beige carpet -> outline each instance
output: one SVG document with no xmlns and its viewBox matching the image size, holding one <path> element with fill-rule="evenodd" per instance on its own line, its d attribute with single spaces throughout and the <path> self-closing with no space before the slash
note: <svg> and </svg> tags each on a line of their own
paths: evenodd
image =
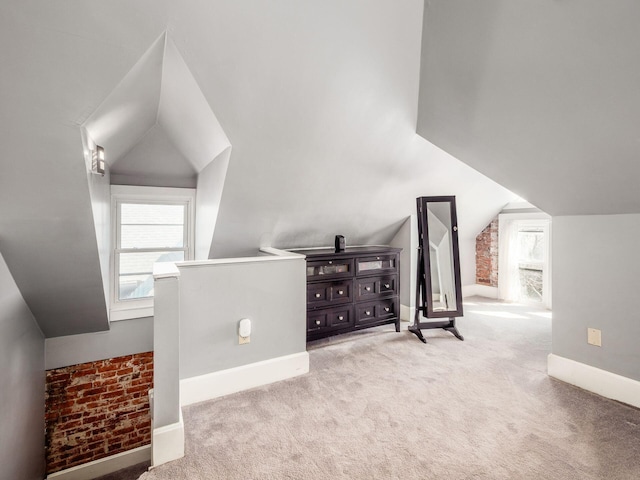
<svg viewBox="0 0 640 480">
<path fill-rule="evenodd" d="M 550 318 L 545 310 L 513 305 L 499 305 L 476 298 L 465 303 L 465 316 L 458 321 L 464 342 L 441 330 L 426 331 L 429 342 L 426 346 L 405 330 L 398 334 L 389 326 L 309 343 L 311 372 L 302 377 L 184 408 L 186 432 L 186 457 L 143 474 L 141 480 L 214 479 L 572 479 L 640 479 L 640 411 L 550 379 L 546 374 L 546 358 L 550 350 Z"/>
</svg>

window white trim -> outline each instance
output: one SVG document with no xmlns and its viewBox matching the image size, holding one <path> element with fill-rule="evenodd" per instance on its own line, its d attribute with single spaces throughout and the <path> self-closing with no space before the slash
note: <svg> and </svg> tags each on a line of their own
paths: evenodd
<svg viewBox="0 0 640 480">
<path fill-rule="evenodd" d="M 509 256 L 511 251 L 510 244 L 513 240 L 508 233 L 512 232 L 517 232 L 518 225 L 534 225 L 543 227 L 544 233 L 543 276 L 543 296 L 542 305 L 549 309 L 552 309 L 552 287 L 551 283 L 552 279 L 551 273 L 552 269 L 551 236 L 552 223 L 549 215 L 543 212 L 533 212 L 531 213 L 503 213 L 499 214 L 499 255 L 498 298 L 505 300 L 513 300 L 510 293 L 511 289 L 510 282 L 510 278 L 514 273 L 509 270 L 513 259 Z"/>
<path fill-rule="evenodd" d="M 111 185 L 111 239 L 110 262 L 110 320 L 114 321 L 153 316 L 153 298 L 147 298 L 122 301 L 118 300 L 118 271 L 116 263 L 119 233 L 119 215 L 118 208 L 121 203 L 138 203 L 185 204 L 185 261 L 193 260 L 195 248 L 195 201 L 196 189 L 158 187 Z M 136 251 L 144 251 L 143 248 Z"/>
</svg>

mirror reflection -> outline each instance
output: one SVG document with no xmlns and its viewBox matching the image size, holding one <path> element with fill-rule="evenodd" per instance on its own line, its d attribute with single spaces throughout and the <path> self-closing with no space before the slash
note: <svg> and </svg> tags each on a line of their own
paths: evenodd
<svg viewBox="0 0 640 480">
<path fill-rule="evenodd" d="M 456 293 L 453 252 L 452 227 L 450 204 L 446 202 L 427 202 L 427 224 L 429 244 L 429 251 L 432 307 L 434 312 L 457 311 Z"/>
</svg>

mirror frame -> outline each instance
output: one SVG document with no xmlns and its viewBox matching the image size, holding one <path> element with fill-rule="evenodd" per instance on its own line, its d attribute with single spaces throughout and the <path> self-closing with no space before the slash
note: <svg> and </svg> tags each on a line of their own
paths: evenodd
<svg viewBox="0 0 640 480">
<path fill-rule="evenodd" d="M 424 232 L 419 232 L 422 239 L 423 258 L 425 277 L 425 288 L 423 291 L 423 298 L 426 304 L 426 310 L 422 313 L 428 318 L 446 318 L 463 316 L 459 251 L 457 219 L 455 196 L 435 196 L 431 197 L 422 197 L 418 198 L 419 212 L 422 218 L 420 224 L 424 225 Z M 455 290 L 456 310 L 433 311 L 433 298 L 431 274 L 431 263 L 429 249 L 429 226 L 427 212 L 427 203 L 442 203 L 448 203 L 449 207 L 451 223 L 451 228 L 449 232 L 451 237 L 453 268 Z"/>
</svg>

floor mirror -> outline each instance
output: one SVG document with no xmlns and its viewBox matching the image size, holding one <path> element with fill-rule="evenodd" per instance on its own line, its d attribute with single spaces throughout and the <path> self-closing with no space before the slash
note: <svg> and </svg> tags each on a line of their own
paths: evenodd
<svg viewBox="0 0 640 480">
<path fill-rule="evenodd" d="M 418 256 L 415 311 L 414 324 L 408 328 L 423 342 L 427 342 L 421 330 L 425 329 L 443 329 L 451 333 L 460 340 L 465 340 L 456 327 L 456 317 L 463 317 L 456 205 L 454 196 L 417 197 L 418 237 Z"/>
</svg>

